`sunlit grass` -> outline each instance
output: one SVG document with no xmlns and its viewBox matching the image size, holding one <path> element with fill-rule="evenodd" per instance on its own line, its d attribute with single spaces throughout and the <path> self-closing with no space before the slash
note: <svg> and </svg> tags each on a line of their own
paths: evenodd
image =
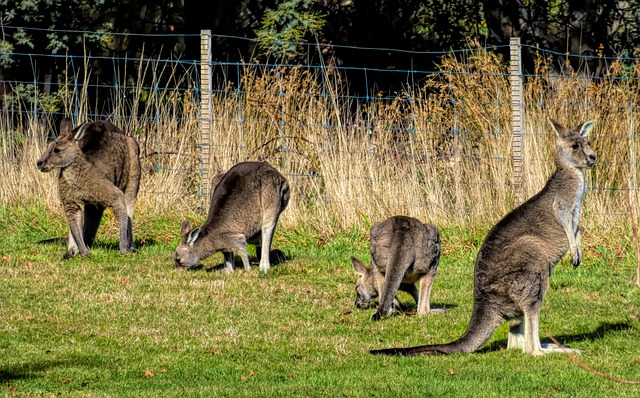
<svg viewBox="0 0 640 398">
<path fill-rule="evenodd" d="M 66 249 L 62 243 L 38 243 L 67 233 L 61 216 L 48 217 L 43 206 L 35 205 L 29 209 L 4 209 L 0 218 L 6 232 L 0 238 L 2 261 L 0 265 L 0 382 L 0 395 L 33 396 L 287 396 L 476 396 L 480 390 L 483 396 L 591 396 L 595 395 L 638 396 L 640 387 L 620 384 L 595 376 L 576 366 L 565 354 L 536 357 L 504 350 L 508 330 L 504 324 L 479 353 L 446 357 L 391 358 L 370 356 L 368 349 L 450 341 L 462 335 L 471 313 L 473 260 L 487 228 L 455 229 L 442 228 L 443 254 L 433 290 L 432 303 L 448 307 L 448 313 L 422 316 L 393 316 L 380 322 L 369 321 L 372 311 L 355 309 L 354 274 L 348 259 L 351 254 L 368 260 L 368 231 L 357 228 L 325 234 L 308 228 L 277 228 L 274 247 L 283 250 L 288 260 L 272 267 L 267 277 L 261 277 L 254 262 L 254 272 L 239 271 L 230 275 L 213 272 L 212 268 L 223 261 L 219 255 L 204 260 L 202 269 L 188 272 L 173 270 L 172 252 L 177 244 L 176 219 L 141 216 L 136 231 L 139 253 L 120 256 L 117 250 L 117 231 L 109 227 L 113 220 L 105 220 L 90 259 L 59 260 Z M 585 233 L 585 262 L 575 271 L 565 259 L 557 268 L 541 312 L 542 339 L 547 332 L 573 347 L 589 351 L 578 359 L 599 371 L 624 379 L 640 380 L 639 290 L 631 284 L 635 272 L 628 244 L 614 236 L 598 238 Z M 403 292 L 400 299 L 411 307 L 414 303 Z"/>
</svg>

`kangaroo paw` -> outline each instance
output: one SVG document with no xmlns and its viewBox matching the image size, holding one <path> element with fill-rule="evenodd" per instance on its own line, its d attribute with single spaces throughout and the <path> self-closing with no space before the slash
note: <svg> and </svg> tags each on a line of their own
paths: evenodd
<svg viewBox="0 0 640 398">
<path fill-rule="evenodd" d="M 585 353 L 586 351 L 578 349 L 571 348 L 567 346 L 564 346 L 551 343 L 542 344 L 541 349 L 542 353 L 546 354 L 550 353 L 554 353 L 581 354 Z"/>
</svg>

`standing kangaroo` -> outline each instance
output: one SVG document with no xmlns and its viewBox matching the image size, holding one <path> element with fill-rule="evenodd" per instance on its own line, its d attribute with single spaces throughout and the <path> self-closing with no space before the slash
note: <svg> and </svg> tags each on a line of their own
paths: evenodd
<svg viewBox="0 0 640 398">
<path fill-rule="evenodd" d="M 548 287 L 550 276 L 554 268 L 569 249 L 572 266 L 577 267 L 581 261 L 581 239 L 578 225 L 585 186 L 583 170 L 593 167 L 597 157 L 586 140 L 595 122 L 589 121 L 574 129 L 568 129 L 549 119 L 557 135 L 555 158 L 556 170 L 541 191 L 508 214 L 489 231 L 481 247 L 476 260 L 474 272 L 474 298 L 472 314 L 467 330 L 459 339 L 447 344 L 428 345 L 406 348 L 371 350 L 372 354 L 406 355 L 467 353 L 475 351 L 486 343 L 505 319 L 510 326 L 507 348 L 516 348 L 533 355 L 541 355 L 547 352 L 558 351 L 558 347 L 551 345 L 542 346 L 539 337 L 539 314 L 543 298 Z"/>
<path fill-rule="evenodd" d="M 111 207 L 119 226 L 120 234 L 119 248 L 121 254 L 134 250 L 132 227 L 132 220 L 135 202 L 137 196 L 141 171 L 138 144 L 134 138 L 127 136 L 109 121 L 87 122 L 73 129 L 70 119 L 65 119 L 61 124 L 60 135 L 48 145 L 36 164 L 39 171 L 48 172 L 58 168 L 58 191 L 69 226 L 68 249 L 62 258 L 67 259 L 79 253 L 84 256 L 89 256 L 89 249 L 93 244 L 105 207 Z"/>
<path fill-rule="evenodd" d="M 227 272 L 235 269 L 234 251 L 238 252 L 247 271 L 251 271 L 246 244 L 251 243 L 261 247 L 256 250 L 260 255 L 260 271 L 265 275 L 270 267 L 269 253 L 274 231 L 281 212 L 286 208 L 290 197 L 290 189 L 287 180 L 279 172 L 266 162 L 243 162 L 235 165 L 223 175 L 214 177 L 212 183 L 215 187 L 212 194 L 208 218 L 201 227 L 193 228 L 188 219 L 182 223 L 180 242 L 174 253 L 175 267 L 189 269 L 197 265 L 199 261 L 219 251 L 223 251 Z"/>
<path fill-rule="evenodd" d="M 380 295 L 380 302 L 376 313 L 372 316 L 372 320 L 376 321 L 392 313 L 395 307 L 402 307 L 396 296 L 399 289 L 412 295 L 417 305 L 417 311 L 420 316 L 431 311 L 430 302 L 430 296 L 433 279 L 437 270 L 440 253 L 440 240 L 438 228 L 430 224 L 422 224 L 418 219 L 402 216 L 393 216 L 380 223 L 375 223 L 371 229 L 370 236 L 371 267 L 368 267 L 357 258 L 350 257 L 355 271 L 360 276 L 356 282 L 356 291 L 357 295 L 355 304 L 359 308 L 366 308 L 372 299 Z M 419 294 L 415 285 L 416 281 L 420 281 L 420 289 Z"/>
</svg>

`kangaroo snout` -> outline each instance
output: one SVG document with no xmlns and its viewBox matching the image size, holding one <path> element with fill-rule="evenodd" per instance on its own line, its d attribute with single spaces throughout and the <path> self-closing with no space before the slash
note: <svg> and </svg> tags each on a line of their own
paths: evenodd
<svg viewBox="0 0 640 398">
<path fill-rule="evenodd" d="M 359 298 L 358 297 L 355 301 L 355 306 L 359 309 L 367 309 L 369 306 L 369 302 L 367 301 L 365 301 Z"/>
<path fill-rule="evenodd" d="M 595 154 L 590 154 L 587 159 L 588 163 L 589 166 L 593 166 L 596 162 L 597 158 Z"/>
</svg>

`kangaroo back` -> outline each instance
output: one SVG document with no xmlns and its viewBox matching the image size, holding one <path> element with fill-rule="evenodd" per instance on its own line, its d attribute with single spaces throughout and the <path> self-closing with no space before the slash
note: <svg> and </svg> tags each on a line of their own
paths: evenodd
<svg viewBox="0 0 640 398">
<path fill-rule="evenodd" d="M 241 232 L 250 237 L 260 231 L 265 217 L 272 218 L 287 206 L 290 194 L 288 182 L 281 174 L 266 162 L 245 162 L 234 165 L 220 180 L 213 191 L 208 217 L 202 227 L 203 232 L 210 229 L 231 230 Z"/>
</svg>

